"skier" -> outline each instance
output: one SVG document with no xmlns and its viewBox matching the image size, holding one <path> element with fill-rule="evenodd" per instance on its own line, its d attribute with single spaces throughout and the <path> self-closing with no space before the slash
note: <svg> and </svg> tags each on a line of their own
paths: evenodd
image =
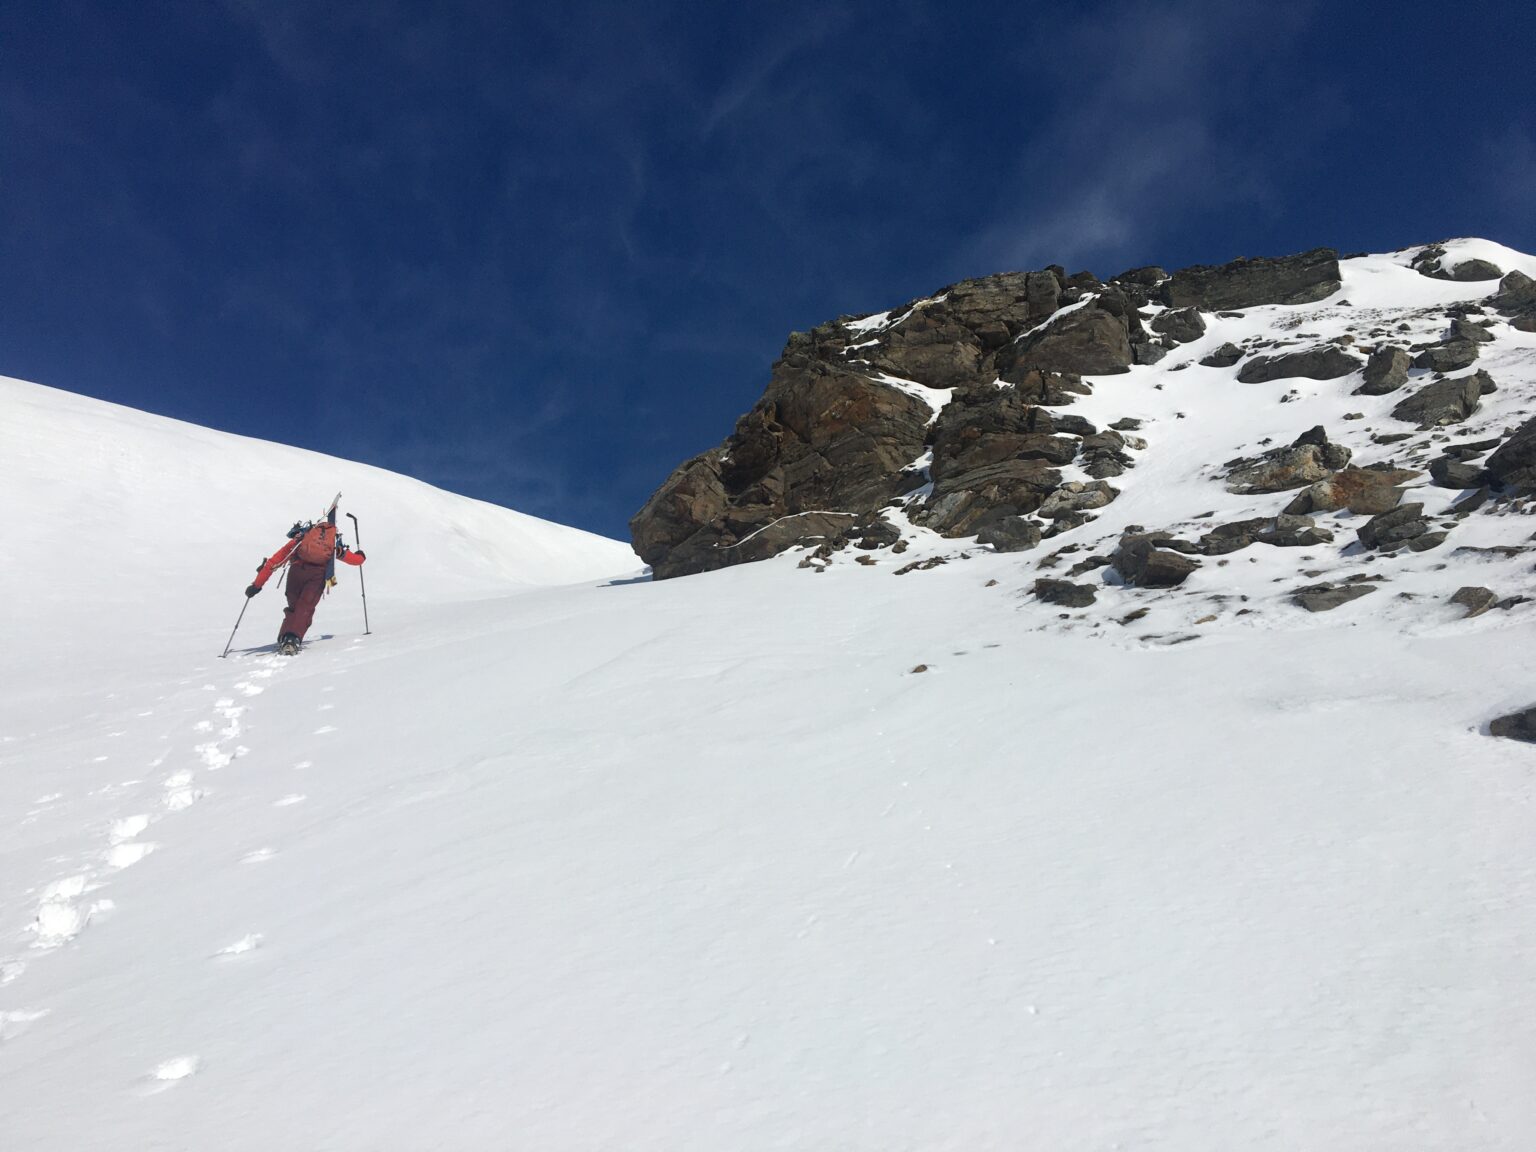
<svg viewBox="0 0 1536 1152">
<path fill-rule="evenodd" d="M 289 531 L 287 543 L 261 564 L 254 582 L 246 588 L 246 598 L 254 597 L 272 575 L 286 564 L 288 568 L 286 583 L 287 606 L 277 643 L 278 652 L 287 655 L 297 654 L 302 640 L 312 621 L 315 609 L 331 578 L 332 564 L 336 560 L 359 567 L 367 559 L 364 552 L 350 550 L 339 537 L 334 523 L 323 520 L 315 523 L 299 522 Z"/>
</svg>

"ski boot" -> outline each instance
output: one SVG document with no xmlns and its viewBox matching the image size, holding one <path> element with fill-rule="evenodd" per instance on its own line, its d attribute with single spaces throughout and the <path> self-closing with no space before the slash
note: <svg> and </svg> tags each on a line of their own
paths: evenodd
<svg viewBox="0 0 1536 1152">
<path fill-rule="evenodd" d="M 301 642 L 299 637 L 292 633 L 283 633 L 277 641 L 277 652 L 282 655 L 291 656 L 299 654 Z"/>
</svg>

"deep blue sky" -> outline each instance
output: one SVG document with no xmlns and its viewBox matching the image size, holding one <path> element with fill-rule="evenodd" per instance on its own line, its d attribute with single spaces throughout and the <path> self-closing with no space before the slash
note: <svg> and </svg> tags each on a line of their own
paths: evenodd
<svg viewBox="0 0 1536 1152">
<path fill-rule="evenodd" d="M 968 276 L 1057 262 L 1107 275 L 1143 262 L 1175 266 L 1326 245 L 1370 251 L 1469 233 L 1536 250 L 1536 110 L 1530 90 L 1534 24 L 1525 4 L 1169 3 L 548 3 L 237 0 L 143 4 L 55 0 L 0 8 L 0 371 L 216 427 L 346 455 L 543 516 L 614 535 L 675 464 L 721 439 L 760 392 L 787 333 L 847 312 L 871 312 Z"/>
</svg>

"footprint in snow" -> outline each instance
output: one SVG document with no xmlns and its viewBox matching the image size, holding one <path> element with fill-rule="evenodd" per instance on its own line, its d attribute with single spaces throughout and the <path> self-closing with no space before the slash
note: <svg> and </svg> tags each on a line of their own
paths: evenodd
<svg viewBox="0 0 1536 1152">
<path fill-rule="evenodd" d="M 112 827 L 109 838 L 114 844 L 133 839 L 146 830 L 150 822 L 150 817 L 145 814 L 138 814 L 117 820 Z"/>
<path fill-rule="evenodd" d="M 255 950 L 261 946 L 263 938 L 258 932 L 247 935 L 227 946 L 220 949 L 214 954 L 215 958 L 222 958 L 226 959 L 244 955 Z"/>
<path fill-rule="evenodd" d="M 218 770 L 224 768 L 232 761 L 233 757 L 230 753 L 223 752 L 216 743 L 206 743 L 198 746 L 194 749 L 200 756 L 205 766 L 210 770 Z"/>
<path fill-rule="evenodd" d="M 112 908 L 111 901 L 102 901 L 83 908 L 76 903 L 88 890 L 89 878 L 85 873 L 50 883 L 42 893 L 32 930 L 35 936 L 34 947 L 47 948 L 57 947 L 71 940 L 85 928 L 94 915 Z"/>
<path fill-rule="evenodd" d="M 116 870 L 121 870 L 133 866 L 157 849 L 158 845 L 151 842 L 127 842 L 118 844 L 110 848 L 106 855 L 107 865 Z"/>
<path fill-rule="evenodd" d="M 186 810 L 196 803 L 203 797 L 204 793 L 200 790 L 188 787 L 168 789 L 163 799 L 162 804 L 168 812 L 178 812 Z"/>
<path fill-rule="evenodd" d="M 201 1066 L 201 1059 L 195 1055 L 183 1055 L 164 1061 L 151 1071 L 139 1088 L 139 1095 L 153 1095 L 168 1090 L 197 1073 Z"/>
<path fill-rule="evenodd" d="M 0 959 L 0 987 L 8 984 L 20 977 L 25 970 L 26 965 L 23 961 L 12 958 Z"/>
<path fill-rule="evenodd" d="M 302 770 L 310 768 L 313 766 L 313 761 L 305 760 L 295 763 L 293 766 L 295 770 Z"/>
<path fill-rule="evenodd" d="M 284 807 L 296 805 L 303 802 L 307 799 L 307 795 L 294 793 L 286 795 L 274 802 L 273 806 L 278 807 Z"/>
<path fill-rule="evenodd" d="M 246 864 L 259 864 L 270 860 L 276 855 L 276 851 L 268 847 L 263 847 L 248 853 L 242 857 L 240 862 Z"/>
<path fill-rule="evenodd" d="M 16 1038 L 35 1022 L 49 1015 L 49 1009 L 0 1011 L 0 1043 Z"/>
<path fill-rule="evenodd" d="M 247 682 L 242 682 L 235 685 L 235 689 L 248 697 L 259 695 L 264 691 L 263 687 Z"/>
<path fill-rule="evenodd" d="M 318 735 L 328 734 L 337 731 L 337 727 L 330 725 L 324 725 L 316 730 L 313 734 Z"/>
</svg>

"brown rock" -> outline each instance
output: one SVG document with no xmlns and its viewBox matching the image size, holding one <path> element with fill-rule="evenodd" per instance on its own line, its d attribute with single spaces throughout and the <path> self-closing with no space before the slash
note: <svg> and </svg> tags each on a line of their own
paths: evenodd
<svg viewBox="0 0 1536 1152">
<path fill-rule="evenodd" d="M 1418 477 L 1421 473 L 1410 470 L 1398 470 L 1345 468 L 1314 483 L 1298 494 L 1284 509 L 1287 514 L 1303 514 L 1336 511 L 1342 509 L 1358 514 L 1374 515 L 1388 511 L 1397 505 L 1403 492 L 1402 485 Z"/>
</svg>

